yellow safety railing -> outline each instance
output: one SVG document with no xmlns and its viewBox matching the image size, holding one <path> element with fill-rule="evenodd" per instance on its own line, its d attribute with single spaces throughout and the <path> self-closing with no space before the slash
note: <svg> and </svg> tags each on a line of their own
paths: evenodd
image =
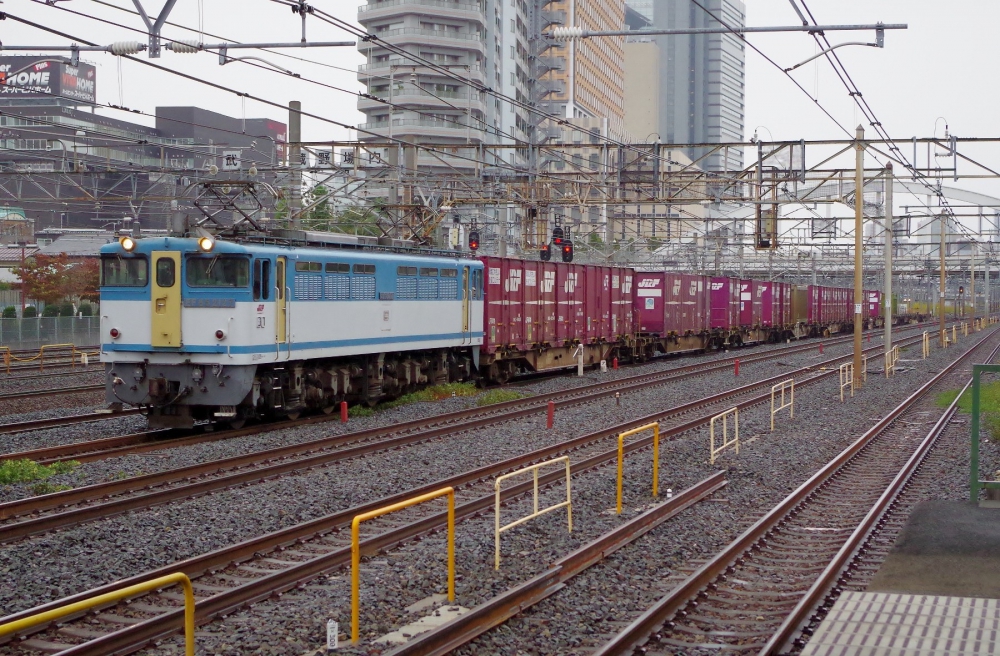
<svg viewBox="0 0 1000 656">
<path fill-rule="evenodd" d="M 928 359 L 930 352 L 930 345 L 929 332 L 924 330 L 922 337 L 922 353 L 923 359 Z"/>
<path fill-rule="evenodd" d="M 853 397 L 855 388 L 854 386 L 853 363 L 849 362 L 844 364 L 840 365 L 839 369 L 840 383 L 840 398 L 843 403 L 844 399 L 844 389 L 849 386 L 851 393 L 851 397 Z"/>
<path fill-rule="evenodd" d="M 79 354 L 81 366 L 89 366 L 88 356 L 99 356 L 99 352 L 88 352 L 78 348 L 73 344 L 51 344 L 40 347 L 39 352 L 31 357 L 17 357 L 10 348 L 6 346 L 0 346 L 0 350 L 3 354 L 3 365 L 7 374 L 10 374 L 10 367 L 13 362 L 32 362 L 38 359 L 40 372 L 44 370 L 44 358 L 47 350 L 60 349 L 69 349 L 71 357 L 71 368 L 75 370 L 77 358 Z"/>
<path fill-rule="evenodd" d="M 572 532 L 571 468 L 568 455 L 533 465 L 499 477 L 495 481 L 495 569 L 499 569 L 501 556 L 500 547 L 500 534 L 505 531 L 536 517 L 561 508 L 567 507 L 568 531 Z M 508 524 L 500 526 L 501 483 L 506 479 L 524 474 L 529 471 L 533 472 L 534 488 L 533 513 Z M 566 500 L 559 503 L 540 510 L 538 499 L 538 469 L 557 463 L 565 463 Z"/>
<path fill-rule="evenodd" d="M 352 609 L 352 642 L 357 643 L 359 635 L 360 575 L 360 549 L 359 526 L 361 522 L 378 517 L 444 496 L 448 497 L 447 525 L 448 601 L 454 602 L 454 562 L 455 558 L 454 535 L 455 520 L 454 515 L 455 503 L 454 488 L 446 487 L 416 497 L 355 516 L 352 522 L 352 541 L 351 545 L 352 567 L 351 593 Z"/>
<path fill-rule="evenodd" d="M 951 340 L 948 336 L 948 332 L 947 329 L 941 329 L 939 337 L 940 337 L 940 342 L 944 348 L 947 348 L 951 342 Z"/>
<path fill-rule="evenodd" d="M 716 456 L 724 451 L 730 446 L 735 444 L 735 451 L 738 456 L 739 452 L 739 407 L 734 407 L 719 414 L 711 418 L 710 423 L 710 464 L 714 465 Z M 722 425 L 722 444 L 717 450 L 715 446 L 715 425 L 717 421 L 721 421 Z M 729 441 L 728 434 L 728 419 L 730 416 L 734 417 L 734 439 Z"/>
<path fill-rule="evenodd" d="M 868 369 L 867 365 L 869 354 L 862 354 L 862 381 L 865 382 L 867 381 L 867 369 Z"/>
<path fill-rule="evenodd" d="M 57 620 L 63 617 L 130 597 L 140 593 L 162 588 L 179 583 L 183 587 L 185 599 L 184 621 L 185 635 L 185 652 L 187 656 L 195 656 L 195 600 L 191 583 L 187 575 L 183 573 L 173 573 L 74 603 L 8 623 L 0 625 L 0 636 L 16 633 L 37 625 Z"/>
<path fill-rule="evenodd" d="M 894 348 L 893 350 L 884 354 L 884 370 L 886 379 L 891 376 L 889 375 L 894 375 L 895 371 L 895 365 Z"/>
<path fill-rule="evenodd" d="M 953 343 L 957 343 L 957 326 L 952 325 L 952 341 Z"/>
<path fill-rule="evenodd" d="M 617 500 L 616 504 L 617 514 L 622 514 L 623 483 L 624 440 L 627 437 L 644 432 L 651 429 L 653 433 L 653 496 L 658 497 L 659 450 L 659 423 L 652 423 L 620 433 L 618 437 L 618 457 L 617 480 Z"/>
<path fill-rule="evenodd" d="M 776 414 L 785 408 L 789 408 L 790 412 L 790 419 L 794 418 L 794 379 L 788 379 L 772 386 L 771 391 L 771 433 L 774 429 L 774 419 Z M 780 394 L 779 406 L 775 407 L 776 394 Z M 786 391 L 790 393 L 786 402 Z"/>
<path fill-rule="evenodd" d="M 963 336 L 968 336 L 968 322 L 963 322 L 962 325 L 963 332 Z"/>
</svg>

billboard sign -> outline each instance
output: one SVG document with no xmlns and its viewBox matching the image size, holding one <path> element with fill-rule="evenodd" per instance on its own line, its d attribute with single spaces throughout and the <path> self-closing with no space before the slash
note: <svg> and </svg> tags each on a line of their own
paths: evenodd
<svg viewBox="0 0 1000 656">
<path fill-rule="evenodd" d="M 96 70 L 93 65 L 82 63 L 74 66 L 67 60 L 49 57 L 4 56 L 0 58 L 0 98 L 48 98 L 61 97 L 88 103 L 96 103 Z"/>
</svg>

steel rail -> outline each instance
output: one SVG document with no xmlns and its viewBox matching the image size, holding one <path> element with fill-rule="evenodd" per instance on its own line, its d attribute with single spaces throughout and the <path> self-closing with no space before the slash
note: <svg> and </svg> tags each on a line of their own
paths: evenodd
<svg viewBox="0 0 1000 656">
<path fill-rule="evenodd" d="M 454 432 L 473 430 L 539 412 L 535 406 L 469 420 L 457 426 L 451 425 L 396 436 L 331 452 L 320 453 L 245 471 L 240 471 L 183 485 L 51 514 L 0 526 L 0 543 L 113 516 L 121 513 L 256 482 L 310 468 L 327 465 L 376 452 L 438 438 Z M 358 440 L 358 434 L 347 434 L 296 445 L 291 445 L 172 470 L 33 497 L 0 504 L 0 519 L 23 515 L 121 493 L 203 476 L 259 463 L 262 458 L 275 459 L 298 455 Z M 609 435 L 668 417 L 675 417 L 738 395 L 746 394 L 794 375 L 818 371 L 815 366 L 808 366 L 792 372 L 788 372 L 649 415 L 613 429 L 571 439 L 533 453 L 522 464 L 529 464 L 569 449 L 577 449 Z M 771 398 L 769 393 L 737 405 L 742 409 Z M 825 366 L 850 357 L 849 353 L 817 364 Z M 800 382 L 803 386 L 837 371 L 829 370 L 817 377 Z M 361 432 L 368 435 L 383 435 L 386 429 L 378 428 Z M 915 336 L 909 339 L 914 343 L 920 338 Z M 868 350 L 881 349 L 877 344 Z M 701 418 L 707 423 L 709 416 Z"/>
<path fill-rule="evenodd" d="M 229 429 L 212 434 L 182 438 L 168 444 L 156 443 L 164 436 L 157 431 L 101 440 L 91 440 L 64 445 L 14 453 L 0 454 L 0 459 L 29 459 L 45 464 L 71 459 L 86 462 L 156 450 L 166 446 L 173 448 L 221 439 L 257 434 L 261 429 L 260 425 L 241 429 Z M 665 371 L 631 376 L 609 381 L 492 405 L 480 412 L 501 411 L 531 402 L 557 401 L 583 393 L 594 394 L 596 389 L 609 389 L 608 394 L 618 391 L 627 391 L 627 386 L 638 387 L 644 382 L 655 383 L 663 378 L 662 384 L 687 375 L 703 374 L 728 369 L 737 358 L 745 365 L 752 364 L 810 350 L 812 345 L 807 344 L 784 348 L 742 358 L 736 356 L 686 365 Z M 283 421 L 277 428 L 334 421 L 335 417 L 313 416 L 294 420 Z M 829 339 L 824 345 L 835 346 L 850 341 L 851 337 Z M 443 419 L 470 412 L 465 411 L 438 416 Z M 431 420 L 416 420 L 423 425 L 438 423 Z M 567 402 L 563 400 L 558 405 L 570 405 L 579 401 Z M 33 430 L 28 426 L 20 430 Z M 0 434 L 4 425 L 0 424 Z M 395 430 L 395 425 L 387 428 Z"/>
<path fill-rule="evenodd" d="M 54 428 L 106 420 L 126 416 L 134 415 L 142 412 L 141 408 L 128 408 L 118 411 L 97 412 L 86 414 L 10 423 L 0 424 L 0 434 L 12 434 L 37 430 Z M 0 454 L 0 459 L 7 457 Z"/>
<path fill-rule="evenodd" d="M 10 621 L 113 589 L 117 586 L 141 582 L 168 572 L 182 571 L 192 577 L 251 559 L 261 553 L 344 529 L 355 515 L 446 486 L 457 487 L 486 480 L 490 476 L 512 470 L 572 450 L 563 443 L 403 492 L 205 554 L 121 581 L 21 612 L 4 619 Z M 202 600 L 198 605 L 199 623 L 296 586 L 320 574 L 342 566 L 350 559 L 350 546 L 339 549 Z M 181 615 L 168 613 L 141 622 L 68 650 L 63 654 L 91 654 L 126 653 L 172 633 L 181 627 Z M 434 515 L 365 540 L 362 545 L 363 553 L 372 553 L 442 526 L 446 519 L 446 512 Z M 615 436 L 619 431 L 654 421 L 666 411 L 570 441 L 580 445 Z M 619 457 L 616 448 L 578 462 L 571 467 L 574 474 L 606 465 Z M 489 494 L 456 507 L 456 517 L 464 517 L 491 510 L 495 496 Z M 711 418 L 710 413 L 661 433 L 661 441 L 706 425 Z M 501 498 L 507 500 L 533 490 L 531 480 L 502 491 Z M 626 454 L 650 446 L 653 437 L 645 437 L 625 446 Z M 539 477 L 539 486 L 557 482 L 564 474 L 559 470 Z M 837 370 L 826 370 L 801 383 L 804 387 L 835 374 Z M 742 408 L 768 401 L 771 394 L 766 393 L 740 403 Z M 729 396 L 732 392 L 724 392 L 715 397 Z"/>
<path fill-rule="evenodd" d="M 106 387 L 102 384 L 91 385 L 27 391 L 0 394 L 0 402 L 26 398 L 75 394 L 100 391 Z"/>
<path fill-rule="evenodd" d="M 607 656 L 628 654 L 642 645 L 672 616 L 685 605 L 698 596 L 704 588 L 713 582 L 746 552 L 750 550 L 808 497 L 842 468 L 935 385 L 985 344 L 984 339 L 929 380 L 871 428 L 731 543 L 597 650 L 592 656 Z M 991 358 L 1000 350 L 999 346 L 991 354 Z"/>
<path fill-rule="evenodd" d="M 957 411 L 959 400 L 972 383 L 971 377 L 954 400 L 942 414 L 910 458 L 817 579 L 758 654 L 764 656 L 785 651 L 803 630 L 834 585 L 841 579 L 846 568 L 857 556 L 859 550 L 913 476 L 918 468 L 936 444 Z M 986 361 L 992 360 L 1000 350 L 998 346 Z"/>
<path fill-rule="evenodd" d="M 616 551 L 634 542 L 657 526 L 727 485 L 724 471 L 720 471 L 657 506 L 613 529 L 556 561 L 544 572 L 473 608 L 466 613 L 432 630 L 418 636 L 390 652 L 385 656 L 434 656 L 446 654 L 464 645 L 563 588 L 568 580 L 603 560 Z"/>
</svg>

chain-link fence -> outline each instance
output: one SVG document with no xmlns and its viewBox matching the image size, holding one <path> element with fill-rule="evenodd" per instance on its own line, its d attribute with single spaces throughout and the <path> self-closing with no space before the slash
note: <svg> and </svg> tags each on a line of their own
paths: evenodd
<svg viewBox="0 0 1000 656">
<path fill-rule="evenodd" d="M 8 347 L 13 350 L 25 350 L 36 349 L 47 344 L 74 344 L 79 347 L 99 344 L 100 318 L 95 316 L 92 317 L 47 317 L 20 319 L 0 319 L 0 345 Z"/>
</svg>

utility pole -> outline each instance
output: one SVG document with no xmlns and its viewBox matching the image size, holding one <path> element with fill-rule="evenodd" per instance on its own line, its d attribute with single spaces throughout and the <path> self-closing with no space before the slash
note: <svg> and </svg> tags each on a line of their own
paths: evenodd
<svg viewBox="0 0 1000 656">
<path fill-rule="evenodd" d="M 893 166 L 890 161 L 886 166 L 885 173 L 885 198 L 884 202 L 885 230 L 885 248 L 884 319 L 885 324 L 884 347 L 886 355 L 892 351 L 892 295 L 893 241 Z"/>
<path fill-rule="evenodd" d="M 864 171 L 864 128 L 859 125 L 856 132 L 856 168 L 855 191 L 855 259 L 854 282 L 854 333 L 853 372 L 854 386 L 859 389 L 862 385 L 862 312 L 864 304 L 862 284 L 863 264 L 863 191 L 864 183 L 863 179 Z"/>
<path fill-rule="evenodd" d="M 975 279 L 975 269 L 976 247 L 976 242 L 972 242 L 972 255 L 970 267 L 970 297 L 972 302 L 971 315 L 971 323 L 975 323 L 977 307 L 976 306 Z"/>
<path fill-rule="evenodd" d="M 945 266 L 946 244 L 947 218 L 946 212 L 942 211 L 940 215 L 940 257 L 939 308 L 939 318 L 940 344 L 943 349 L 946 345 L 945 318 L 946 273 Z"/>
<path fill-rule="evenodd" d="M 302 190 L 301 147 L 301 101 L 289 101 L 289 127 L 288 132 L 290 145 L 289 154 L 289 163 L 291 180 L 290 185 L 288 219 L 288 228 L 297 229 L 301 226 Z"/>
</svg>

